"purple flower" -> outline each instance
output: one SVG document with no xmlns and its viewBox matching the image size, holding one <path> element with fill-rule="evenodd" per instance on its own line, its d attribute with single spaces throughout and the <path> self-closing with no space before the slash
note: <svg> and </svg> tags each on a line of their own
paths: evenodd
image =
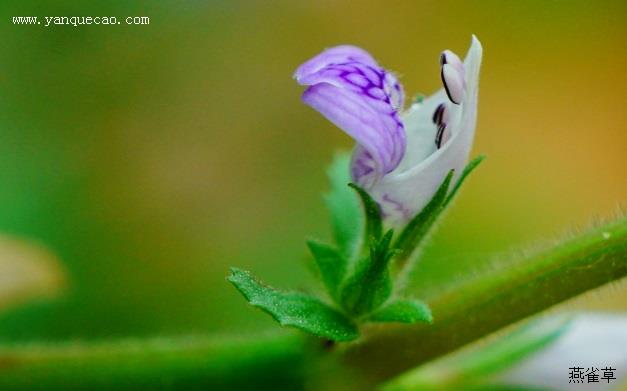
<svg viewBox="0 0 627 391">
<path fill-rule="evenodd" d="M 426 205 L 450 170 L 455 169 L 457 179 L 467 159 L 473 142 L 476 120 L 478 81 L 482 50 L 480 42 L 473 36 L 471 46 L 464 62 L 450 50 L 443 51 L 440 59 L 443 88 L 423 101 L 414 103 L 403 113 L 404 92 L 396 77 L 378 64 L 370 54 L 357 47 L 345 45 L 328 49 L 301 65 L 293 75 L 299 84 L 308 86 L 303 95 L 303 100 L 352 137 L 357 143 L 351 165 L 351 174 L 354 181 L 367 190 L 380 205 L 388 221 L 393 224 L 400 224 L 408 221 Z"/>
</svg>

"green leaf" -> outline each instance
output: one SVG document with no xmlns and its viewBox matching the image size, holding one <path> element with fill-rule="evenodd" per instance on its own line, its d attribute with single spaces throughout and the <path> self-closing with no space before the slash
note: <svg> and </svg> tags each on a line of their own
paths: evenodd
<svg viewBox="0 0 627 391">
<path fill-rule="evenodd" d="M 332 231 L 333 237 L 335 242 L 342 253 L 346 258 L 351 259 L 360 246 L 360 237 L 364 223 L 361 211 L 358 197 L 347 185 L 350 181 L 350 154 L 342 153 L 336 155 L 333 162 L 327 172 L 330 181 L 331 187 L 330 191 L 324 195 L 324 201 L 331 215 Z"/>
<path fill-rule="evenodd" d="M 444 207 L 448 206 L 455 196 L 468 176 L 473 172 L 475 168 L 479 166 L 479 164 L 485 160 L 485 155 L 479 155 L 473 159 L 467 164 L 462 173 L 460 177 L 450 192 L 444 202 Z"/>
<path fill-rule="evenodd" d="M 370 254 L 373 259 L 379 259 L 383 262 L 387 262 L 395 253 L 390 251 L 390 246 L 393 235 L 393 229 L 389 229 L 386 233 L 378 242 L 370 244 Z"/>
<path fill-rule="evenodd" d="M 317 264 L 321 277 L 326 288 L 332 298 L 336 299 L 339 287 L 344 277 L 347 264 L 346 258 L 334 248 L 327 244 L 313 240 L 308 240 L 307 244 Z"/>
<path fill-rule="evenodd" d="M 370 254 L 359 261 L 356 266 L 354 272 L 347 280 L 343 287 L 341 294 L 341 302 L 344 309 L 348 312 L 356 316 L 369 313 L 375 310 L 379 307 L 390 297 L 393 285 L 389 273 L 388 267 L 389 261 L 395 252 L 390 250 L 390 245 L 393 234 L 393 230 L 389 230 L 379 241 L 370 243 Z"/>
<path fill-rule="evenodd" d="M 361 199 L 366 218 L 365 237 L 364 242 L 368 247 L 370 242 L 376 242 L 380 240 L 382 233 L 382 224 L 381 211 L 379 205 L 370 196 L 365 190 L 352 183 L 348 185 L 355 190 Z"/>
<path fill-rule="evenodd" d="M 414 251 L 421 243 L 443 209 L 449 186 L 455 171 L 451 170 L 427 205 L 408 223 L 399 236 L 394 247 L 399 250 L 398 262 L 401 268 L 411 256 Z"/>
<path fill-rule="evenodd" d="M 415 300 L 405 300 L 401 299 L 390 302 L 378 310 L 368 317 L 368 321 L 375 322 L 388 322 L 413 323 L 420 322 L 433 323 L 433 318 L 430 309 L 425 303 Z"/>
<path fill-rule="evenodd" d="M 375 385 L 411 368 L 442 356 L 503 327 L 582 293 L 627 276 L 627 219 L 623 218 L 597 227 L 545 250 L 505 264 L 498 264 L 465 280 L 452 281 L 448 290 L 430 298 L 429 302 L 437 321 L 432 325 L 419 324 L 374 332 L 358 344 L 351 344 L 337 351 L 336 357 L 348 371 L 327 372 L 329 384 L 335 384 L 330 377 L 342 376 L 343 385 L 357 379 L 362 389 L 374 389 Z M 120 389 L 140 384 L 151 390 L 167 384 L 177 389 L 190 389 L 189 384 L 202 384 L 205 389 L 300 389 L 315 382 L 316 371 L 311 371 L 311 345 L 302 333 L 279 333 L 275 336 L 263 331 L 246 337 L 235 335 L 235 345 L 221 336 L 209 337 L 213 342 L 204 342 L 193 337 L 121 339 L 103 342 L 93 341 L 57 341 L 48 345 L 29 341 L 11 341 L 0 345 L 0 362 L 11 365 L 0 365 L 0 390 L 26 391 L 44 383 L 47 390 L 90 389 Z M 508 391 L 530 391 L 523 388 L 507 387 Z M 455 388 L 467 391 L 479 391 L 474 388 Z M 485 387 L 481 391 L 506 389 Z"/>
<path fill-rule="evenodd" d="M 250 304 L 259 308 L 269 314 L 282 325 L 295 327 L 315 335 L 337 341 L 348 341 L 356 339 L 359 335 L 356 326 L 342 314 L 314 297 L 294 292 L 281 292 L 263 284 L 257 280 L 248 272 L 235 268 L 231 268 L 231 275 L 227 278 L 240 292 Z"/>
<path fill-rule="evenodd" d="M 383 390 L 445 390 L 474 389 L 492 381 L 491 377 L 521 361 L 525 358 L 552 343 L 566 331 L 570 325 L 570 318 L 558 317 L 533 321 L 522 326 L 507 334 L 485 344 L 478 344 L 469 349 L 465 349 L 421 366 L 406 373 L 391 381 Z"/>
</svg>

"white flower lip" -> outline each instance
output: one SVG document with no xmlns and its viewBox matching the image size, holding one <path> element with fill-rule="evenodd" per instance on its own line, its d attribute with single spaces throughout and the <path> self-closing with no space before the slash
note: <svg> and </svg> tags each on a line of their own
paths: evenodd
<svg viewBox="0 0 627 391">
<path fill-rule="evenodd" d="M 414 104 L 403 115 L 407 140 L 407 148 L 404 158 L 396 169 L 385 176 L 371 188 L 367 189 L 380 204 L 387 221 L 393 225 L 399 225 L 405 223 L 421 210 L 429 201 L 450 170 L 455 170 L 454 183 L 458 180 L 466 162 L 472 146 L 476 124 L 479 74 L 482 57 L 482 47 L 478 39 L 473 35 L 470 47 L 463 64 L 457 66 L 449 51 L 445 51 L 442 57 L 447 59 L 443 66 L 449 65 L 453 70 L 463 69 L 464 73 L 461 85 L 465 84 L 463 96 L 458 105 L 450 101 L 444 88 L 427 98 L 421 103 Z M 443 117 L 448 121 L 439 148 L 434 143 Z M 436 111 L 443 103 L 446 111 L 435 116 Z"/>
</svg>

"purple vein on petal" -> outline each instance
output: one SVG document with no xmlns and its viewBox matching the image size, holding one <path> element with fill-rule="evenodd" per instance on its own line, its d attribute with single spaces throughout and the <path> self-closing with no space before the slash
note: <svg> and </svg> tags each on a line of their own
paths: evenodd
<svg viewBox="0 0 627 391">
<path fill-rule="evenodd" d="M 354 168 L 352 172 L 359 176 L 369 175 L 368 182 L 376 182 L 379 178 L 395 169 L 403 158 L 406 146 L 406 137 L 403 124 L 398 113 L 403 106 L 404 92 L 394 75 L 379 67 L 366 52 L 354 47 L 341 47 L 327 50 L 299 67 L 295 75 L 299 83 L 310 87 L 303 93 L 303 101 L 318 111 L 356 140 L 368 154 L 368 160 L 375 163 L 367 165 L 370 170 L 374 164 L 374 178 L 364 166 Z M 353 160 L 363 163 L 365 156 Z M 358 57 L 364 62 L 356 61 Z"/>
</svg>

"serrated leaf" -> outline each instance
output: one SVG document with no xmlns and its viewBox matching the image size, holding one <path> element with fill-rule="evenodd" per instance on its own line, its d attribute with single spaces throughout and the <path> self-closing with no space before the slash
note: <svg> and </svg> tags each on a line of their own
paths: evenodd
<svg viewBox="0 0 627 391">
<path fill-rule="evenodd" d="M 328 292 L 332 298 L 336 299 L 339 287 L 345 274 L 347 263 L 346 258 L 334 248 L 327 244 L 313 240 L 308 240 L 307 244 L 314 258 L 324 284 Z"/>
<path fill-rule="evenodd" d="M 432 323 L 433 319 L 430 308 L 423 302 L 415 300 L 405 300 L 401 299 L 390 302 L 378 310 L 368 317 L 368 321 L 375 322 L 389 322 L 412 323 L 421 322 Z"/>
<path fill-rule="evenodd" d="M 331 220 L 333 239 L 342 253 L 346 258 L 351 259 L 355 253 L 359 248 L 361 240 L 360 235 L 364 224 L 358 197 L 347 185 L 350 181 L 350 156 L 345 153 L 337 154 L 327 172 L 330 181 L 331 187 L 330 191 L 324 195 L 324 200 L 331 216 Z"/>
<path fill-rule="evenodd" d="M 381 237 L 383 229 L 382 226 L 382 220 L 380 207 L 370 196 L 366 191 L 357 185 L 351 183 L 349 186 L 357 192 L 361 200 L 366 219 L 364 244 L 365 243 L 368 247 L 370 243 L 379 241 Z"/>
<path fill-rule="evenodd" d="M 449 186 L 455 171 L 451 170 L 427 205 L 408 223 L 399 236 L 394 246 L 399 252 L 398 260 L 401 265 L 410 257 L 414 250 L 418 247 L 437 219 L 438 215 L 442 212 L 444 203 L 446 199 Z"/>
<path fill-rule="evenodd" d="M 259 308 L 270 315 L 283 326 L 292 326 L 315 335 L 337 341 L 348 341 L 356 339 L 359 335 L 355 324 L 338 311 L 330 307 L 315 297 L 295 292 L 282 292 L 263 284 L 246 271 L 236 268 L 231 268 L 231 275 L 227 278 L 240 292 L 250 304 Z"/>
<path fill-rule="evenodd" d="M 356 316 L 368 313 L 375 310 L 379 307 L 390 297 L 393 286 L 389 273 L 388 267 L 389 261 L 394 252 L 391 252 L 389 247 L 393 234 L 393 230 L 389 230 L 379 241 L 371 243 L 369 255 L 359 260 L 352 275 L 348 277 L 342 289 L 341 296 L 341 302 L 344 309 L 348 312 Z"/>
<path fill-rule="evenodd" d="M 473 159 L 467 164 L 462 173 L 460 177 L 452 189 L 449 193 L 444 203 L 445 208 L 454 198 L 464 182 L 467 178 L 474 170 L 475 168 L 479 166 L 482 161 L 486 158 L 484 155 L 479 155 Z"/>
</svg>

